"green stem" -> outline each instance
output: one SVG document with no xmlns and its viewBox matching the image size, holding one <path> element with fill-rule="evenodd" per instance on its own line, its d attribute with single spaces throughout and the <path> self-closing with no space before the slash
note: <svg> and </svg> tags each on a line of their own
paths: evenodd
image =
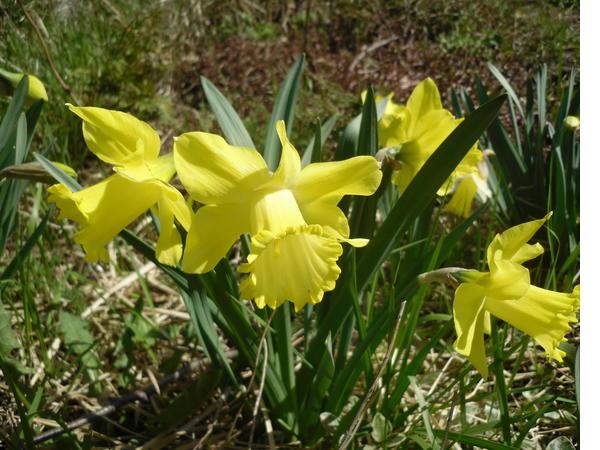
<svg viewBox="0 0 600 450">
<path fill-rule="evenodd" d="M 496 321 L 493 317 L 491 323 L 491 333 L 493 348 L 494 361 L 492 365 L 496 380 L 495 384 L 495 388 L 498 398 L 501 418 L 503 439 L 505 444 L 511 445 L 511 440 L 510 417 L 508 406 L 506 386 L 503 369 L 504 365 L 503 356 L 503 339 L 500 339 Z"/>
</svg>

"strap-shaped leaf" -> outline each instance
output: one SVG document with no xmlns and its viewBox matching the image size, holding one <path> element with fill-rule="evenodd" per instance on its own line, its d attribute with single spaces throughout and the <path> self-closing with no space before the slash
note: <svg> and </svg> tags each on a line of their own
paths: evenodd
<svg viewBox="0 0 600 450">
<path fill-rule="evenodd" d="M 303 53 L 293 64 L 279 90 L 267 128 L 267 134 L 263 156 L 270 170 L 274 171 L 277 167 L 280 158 L 281 146 L 276 130 L 276 124 L 280 119 L 285 121 L 287 135 L 291 136 L 295 108 L 301 82 L 301 76 L 304 70 L 305 56 Z"/>
<path fill-rule="evenodd" d="M 323 124 L 318 124 L 314 135 L 303 154 L 301 159 L 302 167 L 304 167 L 313 162 L 320 162 L 321 158 L 322 148 L 325 142 L 332 131 L 338 118 L 338 114 L 334 114 Z"/>
<path fill-rule="evenodd" d="M 251 148 L 256 148 L 241 119 L 226 97 L 221 93 L 213 83 L 204 77 L 201 77 L 202 86 L 207 99 L 220 127 L 224 134 L 228 143 L 232 145 Z"/>
<path fill-rule="evenodd" d="M 10 136 L 16 125 L 26 99 L 28 91 L 28 77 L 23 77 L 16 89 L 13 97 L 11 101 L 0 125 L 0 151 L 8 151 L 8 149 L 3 150 L 10 137 Z"/>
</svg>

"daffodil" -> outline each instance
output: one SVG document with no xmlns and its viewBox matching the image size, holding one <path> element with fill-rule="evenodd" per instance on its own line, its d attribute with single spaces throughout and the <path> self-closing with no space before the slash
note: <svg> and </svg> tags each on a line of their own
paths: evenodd
<svg viewBox="0 0 600 450">
<path fill-rule="evenodd" d="M 405 106 L 394 103 L 390 95 L 387 99 L 386 106 L 378 125 L 379 142 L 381 147 L 394 149 L 397 167 L 392 176 L 392 181 L 402 193 L 428 159 L 455 128 L 464 120 L 455 118 L 450 111 L 443 108 L 440 95 L 437 87 L 431 78 L 427 78 L 418 84 L 411 94 Z M 438 189 L 438 195 L 445 196 L 462 186 L 457 199 L 451 208 L 463 212 L 465 203 L 468 198 L 473 199 L 474 195 L 470 195 L 473 189 L 473 180 L 471 176 L 478 173 L 478 165 L 482 159 L 482 153 L 476 143 L 459 164 L 445 183 Z M 466 184 L 458 183 L 464 179 Z"/>
<path fill-rule="evenodd" d="M 487 180 L 488 169 L 485 160 L 481 160 L 477 165 L 477 171 L 468 170 L 463 175 L 458 170 L 455 175 L 455 187 L 453 188 L 451 198 L 443 209 L 457 216 L 467 218 L 471 214 L 473 202 L 476 197 L 482 202 L 485 202 L 492 197 L 492 193 L 488 185 Z"/>
<path fill-rule="evenodd" d="M 487 377 L 488 371 L 484 342 L 484 333 L 490 333 L 490 315 L 497 317 L 532 337 L 537 343 L 543 347 L 548 357 L 561 362 L 565 354 L 559 347 L 560 343 L 565 341 L 565 335 L 570 329 L 570 323 L 577 321 L 576 314 L 579 308 L 579 285 L 570 293 L 560 293 L 531 285 L 529 270 L 521 264 L 542 254 L 544 248 L 538 243 L 532 245 L 527 243 L 539 229 L 547 219 L 549 215 L 541 219 L 525 223 L 511 228 L 495 237 L 487 249 L 487 261 L 490 272 L 466 271 L 455 272 L 458 279 L 463 282 L 456 289 L 453 306 L 454 320 L 457 337 L 454 346 L 459 353 L 467 357 L 483 377 Z"/>
<path fill-rule="evenodd" d="M 277 128 L 282 147 L 280 163 L 275 172 L 270 173 L 262 156 L 254 149 L 230 146 L 221 136 L 200 132 L 186 133 L 177 138 L 174 147 L 176 169 L 180 179 L 193 199 L 203 204 L 194 215 L 187 239 L 182 261 L 182 270 L 194 273 L 208 272 L 223 258 L 240 235 L 248 233 L 252 236 L 250 254 L 239 270 L 248 274 L 241 284 L 242 297 L 253 300 L 258 306 L 276 308 L 287 300 L 292 301 L 298 311 L 307 303 L 313 304 L 321 301 L 324 293 L 333 289 L 340 272 L 336 262 L 342 253 L 342 241 L 357 246 L 367 245 L 366 239 L 350 239 L 348 221 L 337 205 L 344 195 L 372 195 L 381 181 L 381 172 L 375 158 L 368 156 L 359 156 L 343 161 L 311 164 L 302 169 L 299 154 L 287 138 L 283 121 L 278 121 Z"/>
<path fill-rule="evenodd" d="M 71 111 L 83 120 L 83 136 L 90 150 L 103 161 L 113 165 L 116 173 L 97 184 L 75 192 L 62 184 L 55 184 L 49 188 L 49 201 L 55 203 L 60 209 L 60 217 L 76 221 L 81 227 L 74 239 L 84 247 L 87 261 L 108 260 L 106 244 L 139 216 L 152 207 L 157 207 L 161 228 L 156 250 L 157 259 L 164 264 L 176 265 L 181 258 L 182 248 L 181 238 L 174 223 L 175 219 L 186 229 L 190 227 L 191 211 L 181 193 L 167 182 L 176 174 L 172 154 L 159 156 L 160 142 L 157 132 L 149 125 L 126 113 L 93 107 L 76 107 L 68 104 Z"/>
<path fill-rule="evenodd" d="M 45 101 L 48 101 L 47 93 L 43 84 L 38 78 L 32 75 L 28 75 L 28 98 L 33 101 L 41 99 Z M 21 73 L 11 72 L 0 69 L 0 77 L 4 79 L 12 88 L 16 88 L 21 80 L 27 74 Z"/>
</svg>

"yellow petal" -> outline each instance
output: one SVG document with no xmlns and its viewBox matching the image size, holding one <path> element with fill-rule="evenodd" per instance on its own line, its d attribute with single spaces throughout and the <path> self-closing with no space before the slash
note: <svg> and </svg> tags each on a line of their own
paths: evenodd
<svg viewBox="0 0 600 450">
<path fill-rule="evenodd" d="M 442 105 L 440 95 L 437 87 L 431 78 L 426 78 L 417 85 L 411 94 L 406 105 L 411 117 L 411 127 L 413 127 L 428 113 L 432 111 L 442 109 Z M 412 134 L 409 130 L 408 135 Z"/>
<path fill-rule="evenodd" d="M 487 327 L 484 306 L 484 290 L 476 284 L 472 283 L 463 283 L 456 289 L 453 307 L 454 320 L 457 338 L 454 344 L 457 352 L 467 357 L 485 379 L 488 375 L 488 370 L 485 352 L 484 337 L 485 328 Z"/>
<path fill-rule="evenodd" d="M 108 256 L 105 247 L 108 242 L 115 237 L 118 233 L 159 200 L 163 189 L 159 182 L 151 182 L 137 183 L 116 174 L 99 183 L 77 192 L 72 192 L 62 185 L 54 185 L 48 189 L 50 193 L 49 201 L 57 204 L 61 211 L 60 218 L 67 218 L 78 222 L 82 228 L 75 236 L 75 241 L 83 246 L 88 261 L 95 261 L 99 259 L 107 262 Z"/>
<path fill-rule="evenodd" d="M 181 236 L 174 223 L 174 214 L 170 204 L 163 199 L 159 199 L 158 208 L 160 224 L 160 232 L 156 247 L 156 255 L 158 260 L 163 264 L 174 266 L 178 264 L 182 254 L 182 243 Z"/>
<path fill-rule="evenodd" d="M 298 152 L 288 139 L 284 121 L 280 120 L 276 123 L 276 128 L 282 147 L 279 165 L 273 176 L 273 182 L 282 187 L 290 187 L 294 185 L 301 169 L 301 160 Z"/>
<path fill-rule="evenodd" d="M 511 300 L 497 300 L 486 298 L 486 308 L 489 312 L 534 338 L 544 349 L 548 357 L 561 361 L 565 353 L 557 347 L 565 340 L 565 334 L 569 332 L 571 328 L 570 322 L 577 322 L 576 313 L 579 307 L 579 290 L 578 285 L 571 294 L 551 291 L 531 285 L 525 295 L 519 299 Z"/>
<path fill-rule="evenodd" d="M 248 231 L 249 226 L 247 218 L 247 212 L 242 209 L 240 205 L 209 205 L 200 208 L 193 218 L 187 237 L 182 263 L 182 269 L 189 273 L 204 273 L 212 270 L 221 258 L 225 257 L 231 247 L 241 234 Z"/>
<path fill-rule="evenodd" d="M 301 171 L 296 185 L 293 190 L 296 197 L 301 204 L 317 201 L 330 203 L 334 205 L 338 203 L 344 195 L 371 195 L 376 191 L 381 181 L 382 174 L 376 159 L 370 156 L 358 156 L 343 161 L 327 162 L 310 164 Z"/>
<path fill-rule="evenodd" d="M 70 110 L 83 120 L 83 134 L 87 145 L 100 159 L 112 165 L 121 166 L 133 164 L 142 160 L 152 160 L 158 157 L 160 146 L 159 136 L 151 126 L 129 114 L 123 112 L 94 107 L 78 107 L 67 104 Z"/>
<path fill-rule="evenodd" d="M 252 192 L 263 184 L 269 181 L 269 173 L 266 165 L 261 155 L 254 149 L 230 146 L 222 137 L 214 134 L 198 132 L 182 134 L 176 140 L 174 146 L 174 160 L 178 175 L 189 194 L 196 200 L 205 204 L 239 203 L 247 201 Z"/>
<path fill-rule="evenodd" d="M 496 235 L 487 250 L 487 255 L 488 265 L 492 268 L 495 260 L 500 258 L 509 260 L 516 256 L 518 263 L 525 261 L 521 258 L 530 256 L 535 257 L 539 254 L 529 248 L 522 250 L 521 249 L 535 234 L 542 226 L 552 213 L 549 213 L 543 218 L 518 225 L 511 228 L 500 234 Z"/>
<path fill-rule="evenodd" d="M 486 288 L 486 295 L 493 298 L 506 300 L 520 298 L 528 289 L 530 285 L 530 277 L 529 270 L 521 265 L 508 260 L 497 260 L 488 275 L 483 278 L 477 283 Z"/>
<path fill-rule="evenodd" d="M 391 147 L 397 147 L 408 140 L 405 128 L 405 124 L 407 120 L 406 108 L 399 106 L 388 113 L 387 108 L 385 113 L 381 118 L 378 124 L 378 138 L 379 144 L 382 148 Z"/>
<path fill-rule="evenodd" d="M 153 177 L 167 183 L 172 179 L 176 172 L 174 161 L 174 157 L 173 153 L 168 153 L 168 154 L 161 156 L 147 164 L 150 172 Z"/>
<path fill-rule="evenodd" d="M 299 311 L 307 304 L 315 304 L 321 301 L 325 292 L 333 290 L 340 271 L 336 263 L 342 252 L 342 247 L 336 240 L 328 237 L 318 225 L 305 225 L 289 229 L 277 235 L 269 232 L 262 232 L 253 237 L 251 253 L 248 258 L 248 263 L 240 266 L 239 270 L 249 275 L 240 283 L 241 295 L 247 299 L 253 299 L 258 307 L 262 308 L 266 305 L 274 309 L 288 300 L 294 303 L 295 310 Z"/>
<path fill-rule="evenodd" d="M 460 217 L 467 218 L 471 213 L 473 201 L 477 192 L 477 185 L 472 176 L 465 176 L 460 182 L 450 201 L 446 205 L 444 209 Z"/>
</svg>

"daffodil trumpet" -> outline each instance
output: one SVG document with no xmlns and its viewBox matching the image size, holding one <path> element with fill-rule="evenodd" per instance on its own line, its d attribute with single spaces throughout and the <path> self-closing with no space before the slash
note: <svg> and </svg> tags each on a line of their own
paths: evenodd
<svg viewBox="0 0 600 450">
<path fill-rule="evenodd" d="M 564 293 L 552 291 L 534 286 L 530 281 L 530 271 L 522 264 L 544 253 L 540 243 L 527 244 L 548 218 L 550 214 L 545 217 L 513 227 L 495 236 L 487 250 L 488 272 L 483 272 L 458 268 L 447 268 L 423 274 L 418 278 L 422 282 L 449 282 L 457 287 L 455 293 L 453 307 L 455 329 L 458 337 L 453 345 L 459 353 L 467 357 L 484 378 L 488 376 L 484 339 L 484 334 L 490 334 L 491 314 L 532 337 L 542 347 L 549 358 L 562 362 L 565 352 L 558 347 L 566 340 L 565 336 L 571 329 L 571 323 L 576 322 L 580 303 L 580 289 L 578 284 L 571 292 Z"/>
<path fill-rule="evenodd" d="M 107 243 L 138 217 L 150 208 L 157 208 L 161 228 L 156 249 L 157 258 L 162 263 L 175 266 L 181 258 L 182 250 L 181 237 L 175 225 L 175 219 L 187 230 L 191 225 L 191 211 L 181 193 L 167 182 L 176 174 L 172 154 L 159 156 L 160 142 L 157 132 L 147 124 L 126 113 L 93 107 L 77 107 L 68 105 L 71 111 L 83 120 L 83 135 L 88 148 L 101 160 L 112 165 L 115 174 L 92 186 L 73 193 L 65 184 L 55 184 L 49 188 L 49 200 L 60 208 L 60 217 L 76 221 L 81 226 L 74 239 L 83 246 L 87 261 L 108 260 Z"/>
<path fill-rule="evenodd" d="M 240 272 L 247 274 L 240 284 L 242 298 L 253 299 L 257 306 L 276 308 L 287 300 L 293 302 L 297 311 L 307 304 L 314 304 L 321 301 L 325 292 L 333 290 L 340 272 L 337 261 L 342 253 L 342 242 L 358 247 L 368 244 L 366 239 L 350 239 L 347 218 L 337 205 L 344 195 L 372 195 L 380 184 L 382 175 L 376 160 L 370 156 L 359 156 L 343 161 L 315 163 L 302 168 L 299 154 L 287 137 L 284 121 L 279 121 L 276 126 L 282 149 L 280 163 L 274 173 L 269 172 L 265 161 L 255 149 L 231 146 L 221 136 L 199 132 L 186 133 L 177 138 L 174 145 L 175 165 L 179 178 L 192 198 L 202 204 L 193 217 L 187 237 L 182 260 L 182 270 L 192 273 L 204 273 L 212 270 L 220 259 L 224 257 L 241 234 L 251 234 L 251 249 L 246 262 L 239 267 Z"/>
</svg>

